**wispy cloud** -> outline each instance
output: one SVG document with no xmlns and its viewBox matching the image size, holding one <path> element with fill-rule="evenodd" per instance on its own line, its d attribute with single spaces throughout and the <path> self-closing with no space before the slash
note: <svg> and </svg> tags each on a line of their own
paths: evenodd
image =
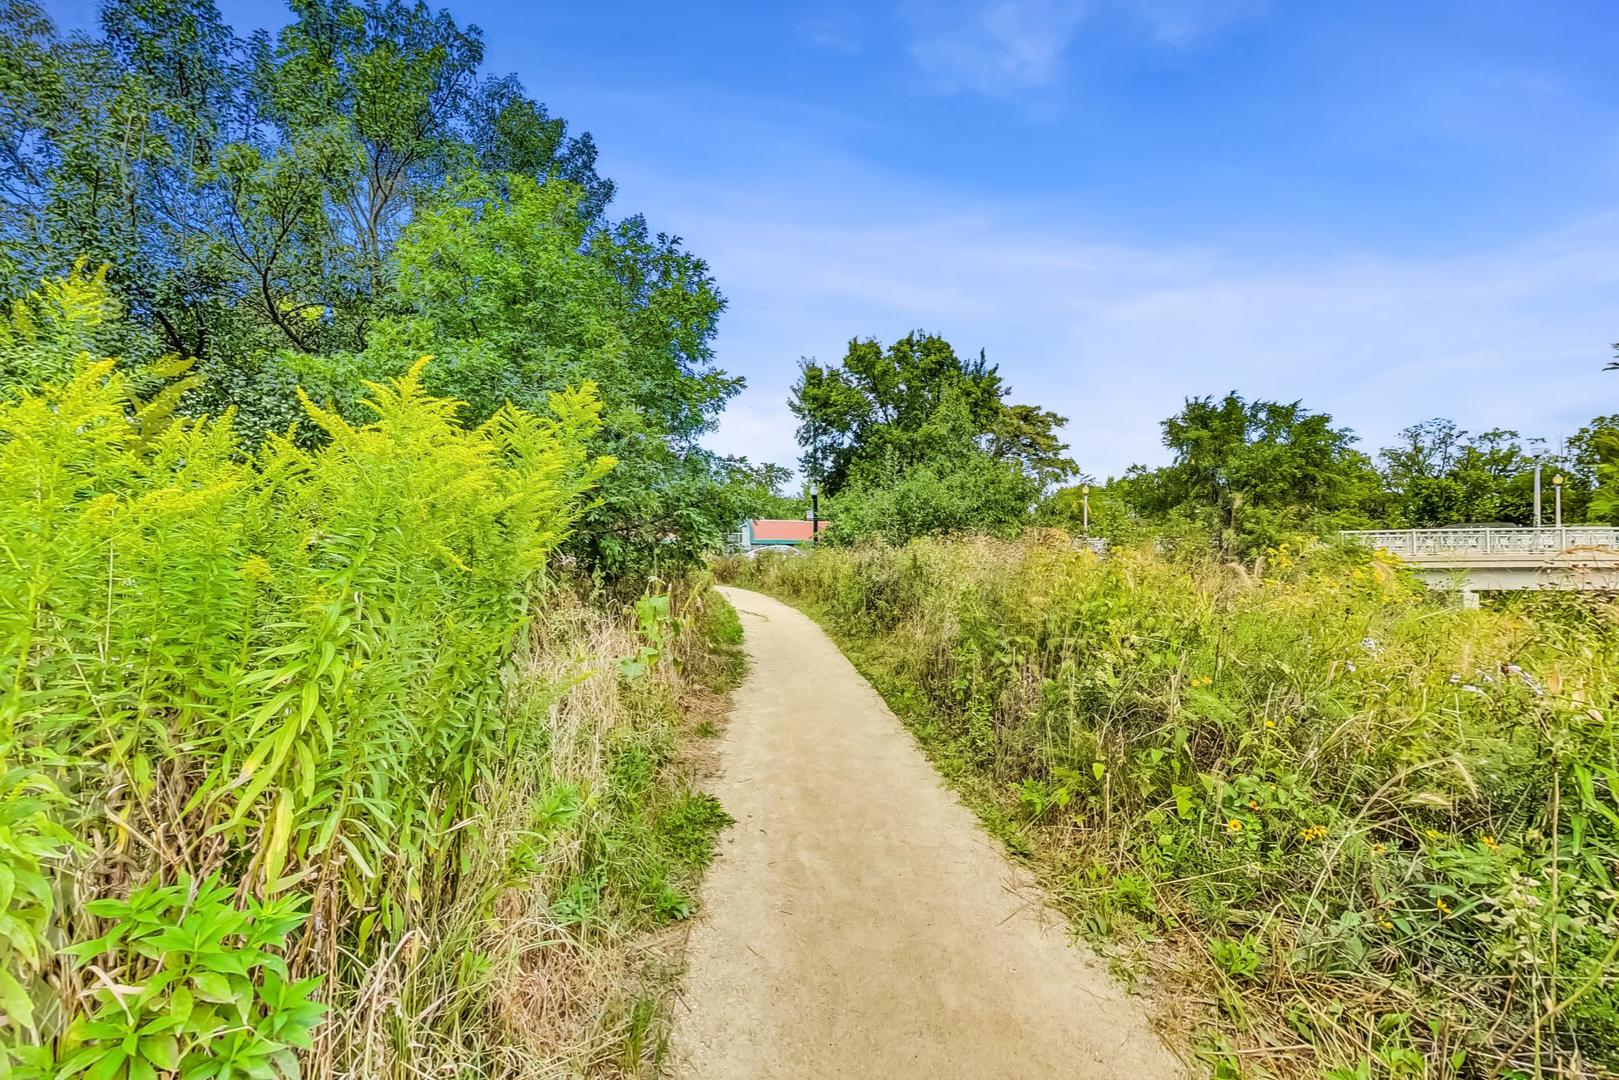
<svg viewBox="0 0 1619 1080">
<path fill-rule="evenodd" d="M 950 93 L 963 88 L 994 95 L 1047 86 L 1057 80 L 1064 56 L 1090 5 L 1073 0 L 997 0 L 991 3 L 906 3 L 900 13 L 912 32 L 908 50 L 915 61 L 938 90 Z"/>
<path fill-rule="evenodd" d="M 1258 16 L 1267 9 L 1267 0 L 1119 0 L 1116 6 L 1138 21 L 1163 45 L 1185 46 L 1242 20 Z"/>
<path fill-rule="evenodd" d="M 907 0 L 898 9 L 910 35 L 908 50 L 933 89 L 947 93 L 968 90 L 996 97 L 1008 97 L 1053 86 L 1062 79 L 1067 54 L 1085 24 L 1114 20 L 1146 32 L 1151 41 L 1164 46 L 1184 46 L 1234 22 L 1263 12 L 1267 0 L 975 0 L 919 2 Z"/>
<path fill-rule="evenodd" d="M 1089 240 L 1082 227 L 1032 227 L 985 214 L 915 211 L 868 224 L 779 219 L 734 209 L 730 217 L 691 222 L 687 228 L 729 288 L 733 304 L 719 341 L 721 362 L 750 376 L 750 387 L 713 438 L 716 448 L 787 462 L 796 455 L 785 399 L 799 354 L 836 360 L 850 336 L 896 337 L 917 326 L 942 332 L 962 350 L 986 349 L 1022 400 L 1035 401 L 1070 417 L 1067 434 L 1082 465 L 1095 474 L 1117 473 L 1133 462 L 1162 460 L 1157 422 L 1178 409 L 1184 397 L 1236 389 L 1246 395 L 1304 402 L 1357 429 L 1372 449 L 1387 443 L 1402 426 L 1438 414 L 1478 429 L 1501 425 L 1556 439 L 1619 402 L 1619 390 L 1600 373 L 1613 334 L 1611 297 L 1619 284 L 1619 215 L 1586 221 L 1529 241 L 1448 257 L 1408 257 L 1320 251 L 1280 260 L 1272 253 L 1121 246 Z"/>
<path fill-rule="evenodd" d="M 866 42 L 866 29 L 861 19 L 853 14 L 828 13 L 808 16 L 800 20 L 795 27 L 797 34 L 813 47 L 854 57 L 864 51 Z"/>
</svg>

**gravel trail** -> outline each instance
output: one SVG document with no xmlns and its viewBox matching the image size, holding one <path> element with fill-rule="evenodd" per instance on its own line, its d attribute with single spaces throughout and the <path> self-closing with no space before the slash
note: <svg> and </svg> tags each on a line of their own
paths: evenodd
<svg viewBox="0 0 1619 1080">
<path fill-rule="evenodd" d="M 1151 1030 L 1141 1003 L 1124 995 L 1098 959 L 1071 942 L 1064 926 L 935 772 L 883 701 L 811 619 L 756 592 L 722 589 L 741 614 L 751 670 L 736 695 L 712 789 L 738 823 L 727 831 L 703 889 L 703 913 L 690 937 L 686 983 L 676 1011 L 671 1057 L 674 1075 L 712 1080 L 779 1078 L 1153 1078 L 1185 1075 Z"/>
</svg>

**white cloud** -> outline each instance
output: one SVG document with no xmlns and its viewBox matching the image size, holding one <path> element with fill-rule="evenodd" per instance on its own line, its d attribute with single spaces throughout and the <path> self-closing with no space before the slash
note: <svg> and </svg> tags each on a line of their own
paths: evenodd
<svg viewBox="0 0 1619 1080">
<path fill-rule="evenodd" d="M 1119 0 L 1118 6 L 1139 21 L 1161 43 L 1174 46 L 1187 45 L 1234 22 L 1261 14 L 1267 6 L 1267 0 Z"/>
<path fill-rule="evenodd" d="M 990 3 L 907 3 L 900 10 L 912 33 L 908 51 L 930 81 L 943 93 L 965 88 L 994 96 L 1051 85 L 1060 73 L 1063 57 L 1090 5 L 1072 0 L 996 0 Z"/>
<path fill-rule="evenodd" d="M 900 10 L 911 28 L 910 54 L 939 90 L 949 92 L 965 88 L 992 95 L 1046 86 L 1057 80 L 1065 53 L 1089 5 L 1071 0 L 997 0 L 988 4 L 907 4 Z"/>
<path fill-rule="evenodd" d="M 865 32 L 862 22 L 856 17 L 846 14 L 819 14 L 803 18 L 797 23 L 795 28 L 799 36 L 814 47 L 850 56 L 858 55 L 865 49 Z"/>
<path fill-rule="evenodd" d="M 1369 450 L 1385 444 L 1401 427 L 1438 414 L 1475 429 L 1504 425 L 1557 440 L 1594 415 L 1619 409 L 1619 379 L 1600 373 L 1619 324 L 1612 298 L 1619 286 L 1619 215 L 1578 223 L 1555 235 L 1450 257 L 1217 251 L 1100 243 L 1078 225 L 1034 227 L 984 213 L 890 209 L 865 224 L 785 219 L 733 203 L 726 217 L 690 219 L 681 226 L 711 261 L 733 301 L 718 340 L 721 364 L 747 375 L 751 383 L 711 441 L 716 448 L 789 463 L 796 455 L 785 398 L 800 354 L 836 360 L 850 336 L 875 335 L 887 341 L 917 326 L 944 333 L 961 351 L 985 348 L 1022 399 L 1070 416 L 1067 436 L 1082 467 L 1103 476 L 1133 463 L 1162 461 L 1158 422 L 1178 409 L 1184 397 L 1237 390 L 1247 396 L 1302 401 L 1361 432 Z"/>
<path fill-rule="evenodd" d="M 1163 46 L 1184 46 L 1235 21 L 1263 12 L 1267 0 L 953 0 L 907 0 L 898 9 L 910 32 L 909 52 L 935 91 L 950 93 L 965 89 L 996 97 L 1009 97 L 1049 87 L 1061 81 L 1066 55 L 1085 22 L 1109 18 L 1145 31 L 1152 40 Z"/>
</svg>

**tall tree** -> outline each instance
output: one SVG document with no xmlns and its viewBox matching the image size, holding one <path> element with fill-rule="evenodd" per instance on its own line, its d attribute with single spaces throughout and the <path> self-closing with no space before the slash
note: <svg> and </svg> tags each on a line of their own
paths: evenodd
<svg viewBox="0 0 1619 1080">
<path fill-rule="evenodd" d="M 697 442 L 743 383 L 713 365 L 712 341 L 724 304 L 706 264 L 668 235 L 651 235 L 639 217 L 606 229 L 594 227 L 578 210 L 589 193 L 567 181 L 508 176 L 498 182 L 473 172 L 448 185 L 405 224 L 394 254 L 394 288 L 363 352 L 292 359 L 301 381 L 350 412 L 361 376 L 376 380 L 408 369 L 419 355 L 435 355 L 424 377 L 433 392 L 466 402 L 464 420 L 480 423 L 508 402 L 539 409 L 553 393 L 587 382 L 596 384 L 604 409 L 597 450 L 617 457 L 620 466 L 603 480 L 573 550 L 608 573 L 694 559 L 746 517 L 748 492 L 762 495 L 779 476 L 760 477 L 747 462 L 714 456 Z"/>
<path fill-rule="evenodd" d="M 434 387 L 466 401 L 464 420 L 481 422 L 508 400 L 538 408 L 563 387 L 594 381 L 607 411 L 598 449 L 621 459 L 573 552 L 606 574 L 634 573 L 694 559 L 770 493 L 779 476 L 708 452 L 698 442 L 742 383 L 715 367 L 711 342 L 724 304 L 705 263 L 639 217 L 609 218 L 613 186 L 596 172 L 596 145 L 530 97 L 516 78 L 484 76 L 482 32 L 424 4 L 402 0 L 289 0 L 292 18 L 279 31 L 241 39 L 223 22 L 212 0 L 105 0 L 100 37 L 60 36 L 33 0 L 0 0 L 0 289 L 15 296 L 82 257 L 108 267 L 107 279 L 149 339 L 128 350 L 150 355 L 164 349 L 199 359 L 192 405 L 213 412 L 234 406 L 237 430 L 253 441 L 298 422 L 297 383 L 344 411 L 356 409 L 364 378 L 398 374 L 429 352 Z M 323 436 L 305 424 L 297 437 L 311 443 Z"/>
<path fill-rule="evenodd" d="M 803 468 L 832 495 L 843 489 L 862 465 L 901 469 L 935 460 L 944 446 L 957 451 L 963 430 L 974 448 L 1036 478 L 1043 486 L 1077 471 L 1056 433 L 1066 418 L 1034 406 L 1008 404 L 1009 389 L 981 351 L 977 358 L 963 359 L 943 337 L 916 330 L 885 348 L 876 339 L 852 340 L 841 363 L 832 366 L 805 360 L 789 404 L 799 423 L 797 438 L 804 449 Z M 947 401 L 955 412 L 949 425 L 934 422 Z"/>
<path fill-rule="evenodd" d="M 1174 463 L 1159 469 L 1132 468 L 1124 489 L 1137 512 L 1150 516 L 1178 515 L 1200 521 L 1214 532 L 1226 549 L 1241 550 L 1277 542 L 1291 532 L 1313 529 L 1326 521 L 1340 525 L 1363 523 L 1380 487 L 1369 458 L 1354 448 L 1355 436 L 1348 428 L 1335 427 L 1329 414 L 1312 412 L 1296 402 L 1247 401 L 1233 391 L 1220 400 L 1209 397 L 1187 399 L 1182 412 L 1163 421 L 1164 445 L 1174 453 Z"/>
</svg>

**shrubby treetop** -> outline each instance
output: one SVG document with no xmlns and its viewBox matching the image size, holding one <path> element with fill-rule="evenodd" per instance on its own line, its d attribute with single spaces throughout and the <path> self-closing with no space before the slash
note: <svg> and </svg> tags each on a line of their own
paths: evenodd
<svg viewBox="0 0 1619 1080">
<path fill-rule="evenodd" d="M 1055 430 L 1067 420 L 1049 410 L 1005 401 L 1011 390 L 981 351 L 977 358 L 963 358 L 940 336 L 916 330 L 884 348 L 876 339 L 852 340 L 842 362 L 833 366 L 805 360 L 790 400 L 807 477 L 833 499 L 829 510 L 836 530 L 849 537 L 873 535 L 896 541 L 922 534 L 960 530 L 1016 528 L 1048 486 L 1077 472 Z"/>
<path fill-rule="evenodd" d="M 508 401 L 532 407 L 563 386 L 594 379 L 606 409 L 601 448 L 623 459 L 570 548 L 593 567 L 614 576 L 689 563 L 767 495 L 770 478 L 744 459 L 719 458 L 696 445 L 742 382 L 714 366 L 712 344 L 724 303 L 706 263 L 640 217 L 609 218 L 613 184 L 597 173 L 595 144 L 530 97 L 515 78 L 484 75 L 482 33 L 420 3 L 292 0 L 290 22 L 274 34 L 234 35 L 210 0 L 110 0 L 101 8 L 102 36 L 60 36 L 33 0 L 11 0 L 0 11 L 0 295 L 16 297 L 82 259 L 108 268 L 107 280 L 133 317 L 118 351 L 145 360 L 166 352 L 195 357 L 198 382 L 187 403 L 194 411 L 236 410 L 238 430 L 253 443 L 304 419 L 293 390 L 298 382 L 352 420 L 360 379 L 398 376 L 422 352 L 441 357 L 428 373 L 435 391 L 468 402 L 467 419 L 487 418 Z M 323 437 L 305 423 L 305 442 Z"/>
</svg>

